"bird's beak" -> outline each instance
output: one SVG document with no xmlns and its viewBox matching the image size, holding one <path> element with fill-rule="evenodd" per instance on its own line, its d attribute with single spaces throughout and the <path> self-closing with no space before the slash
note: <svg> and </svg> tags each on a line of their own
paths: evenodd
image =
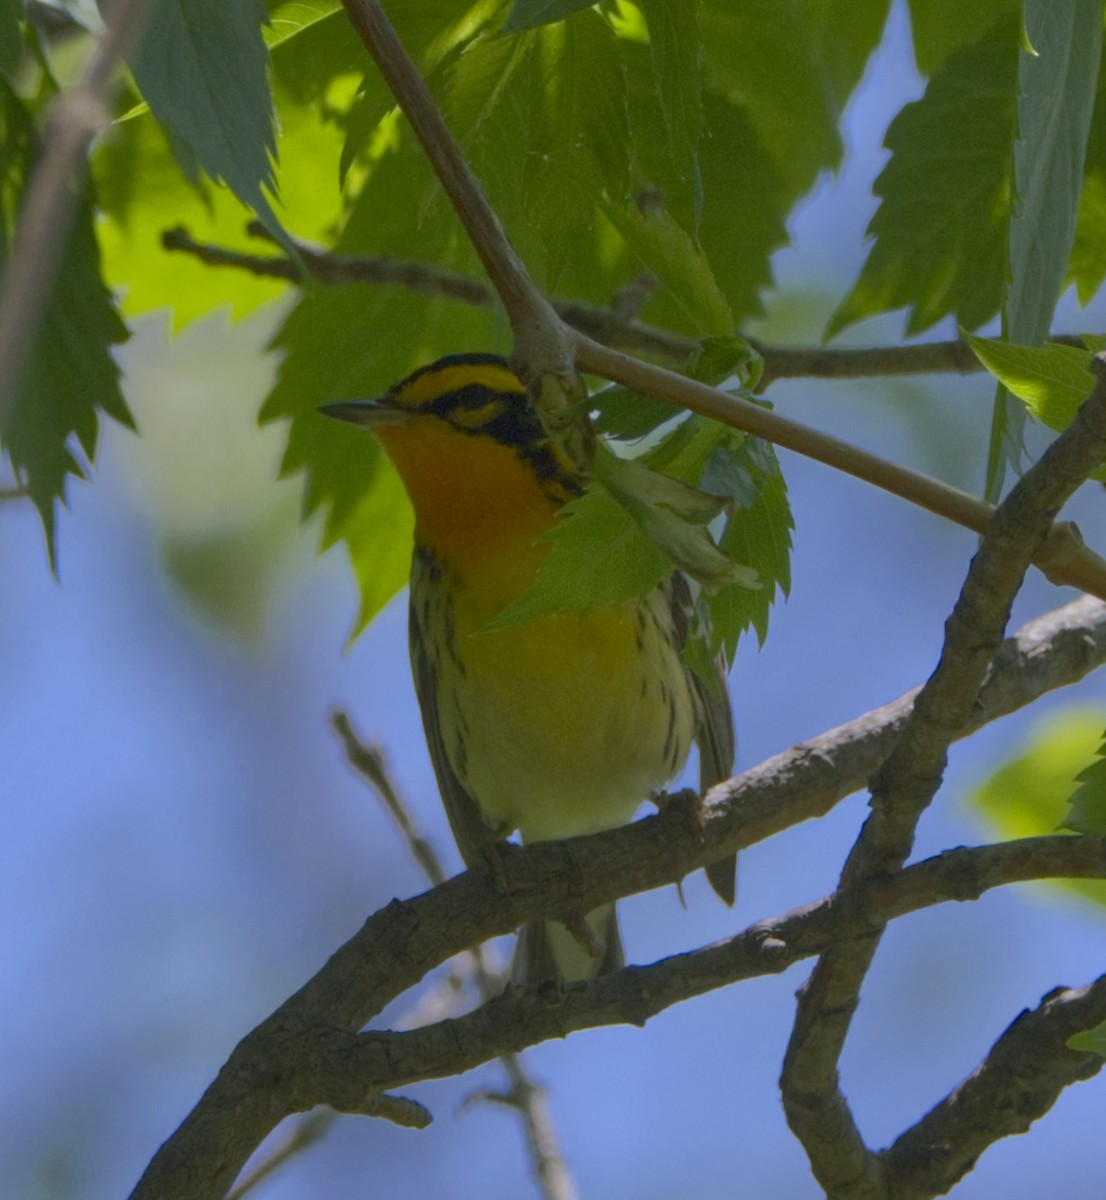
<svg viewBox="0 0 1106 1200">
<path fill-rule="evenodd" d="M 361 426 L 375 428 L 405 424 L 410 418 L 412 413 L 379 400 L 332 403 L 321 407 L 319 411 L 329 416 Z"/>
</svg>

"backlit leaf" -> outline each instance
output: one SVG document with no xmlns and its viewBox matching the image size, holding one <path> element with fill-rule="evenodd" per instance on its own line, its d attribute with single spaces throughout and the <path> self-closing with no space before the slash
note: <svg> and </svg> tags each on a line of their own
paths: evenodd
<svg viewBox="0 0 1106 1200">
<path fill-rule="evenodd" d="M 56 563 L 55 502 L 65 501 L 67 476 L 82 476 L 96 455 L 101 415 L 107 415 L 132 428 L 134 423 L 119 388 L 119 373 L 111 348 L 129 336 L 101 279 L 91 204 L 83 196 L 78 202 L 59 267 L 15 397 L 0 428 L 0 443 L 18 478 L 24 483 L 43 523 L 51 563 Z M 4 229 L 0 252 L 5 261 L 10 249 L 13 219 L 38 146 L 31 115 L 5 84 L 0 84 L 0 205 Z"/>
<path fill-rule="evenodd" d="M 1018 136 L 1014 145 L 1014 204 L 1009 227 L 1009 267 L 1003 299 L 1003 335 L 1019 345 L 1038 345 L 1045 340 L 1068 269 L 1083 174 L 1083 164 L 1095 95 L 1103 32 L 1103 12 L 1100 0 L 1075 0 L 1058 7 L 1050 0 L 1025 0 L 1023 20 L 1030 48 L 1020 50 L 1018 77 Z M 998 500 L 1006 465 L 1017 469 L 1021 459 L 1024 411 L 1000 390 L 995 402 L 985 496 L 992 501 Z"/>
<path fill-rule="evenodd" d="M 891 123 L 884 143 L 893 155 L 873 186 L 882 203 L 867 230 L 875 239 L 856 284 L 829 321 L 829 337 L 862 318 L 906 307 L 908 334 L 920 333 L 951 312 L 968 330 L 978 327 L 998 312 L 1005 278 L 1006 240 L 1012 182 L 1011 153 L 1016 117 L 1016 86 L 1019 27 L 1016 21 L 1002 21 L 977 42 L 952 54 L 930 81 L 923 98 L 904 107 Z"/>
<path fill-rule="evenodd" d="M 1010 839 L 1052 834 L 1069 818 L 1074 778 L 1100 743 L 1106 715 L 1101 707 L 1070 708 L 1039 722 L 1029 735 L 1021 739 L 1018 752 L 990 774 L 968 794 L 967 804 L 997 838 Z M 1061 887 L 1106 906 L 1106 882 L 1085 880 L 1049 881 L 1048 887 Z"/>
<path fill-rule="evenodd" d="M 268 57 L 261 30 L 268 17 L 260 0 L 156 0 L 132 63 L 136 80 L 149 107 L 184 152 L 198 162 L 212 179 L 224 182 L 243 203 L 254 210 L 274 235 L 280 235 L 280 225 L 263 189 L 275 187 L 272 165 L 276 150 L 272 103 L 267 78 Z"/>
</svg>

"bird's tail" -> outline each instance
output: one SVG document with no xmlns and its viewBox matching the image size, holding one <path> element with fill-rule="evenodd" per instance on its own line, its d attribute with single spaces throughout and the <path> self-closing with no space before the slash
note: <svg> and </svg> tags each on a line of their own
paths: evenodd
<svg viewBox="0 0 1106 1200">
<path fill-rule="evenodd" d="M 594 956 L 559 922 L 537 922 L 526 925 L 520 931 L 511 970 L 511 981 L 514 986 L 528 987 L 550 980 L 563 984 L 590 980 L 625 966 L 625 961 L 615 905 L 611 903 L 589 912 L 586 920 L 602 950 Z"/>
</svg>

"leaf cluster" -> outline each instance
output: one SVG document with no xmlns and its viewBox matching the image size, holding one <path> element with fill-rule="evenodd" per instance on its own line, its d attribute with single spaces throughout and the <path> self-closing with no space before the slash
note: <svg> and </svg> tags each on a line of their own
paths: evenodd
<svg viewBox="0 0 1106 1200">
<path fill-rule="evenodd" d="M 772 6 L 650 0 L 427 0 L 389 13 L 529 270 L 546 291 L 603 308 L 649 278 L 629 316 L 709 346 L 758 314 L 792 214 L 821 176 L 843 161 L 842 117 L 884 32 L 889 0 L 782 0 Z M 260 272 L 216 272 L 195 257 L 160 250 L 165 231 L 182 226 L 230 251 L 259 249 L 244 220 L 249 209 L 303 270 L 296 244 L 319 241 L 339 254 L 415 262 L 432 271 L 477 275 L 477 260 L 411 132 L 365 53 L 340 0 L 157 0 L 115 100 L 116 119 L 94 143 L 90 184 L 66 242 L 63 267 L 17 395 L 0 420 L 2 449 L 42 515 L 53 554 L 54 512 L 68 476 L 92 461 L 102 415 L 130 423 L 111 349 L 127 335 L 122 319 L 168 307 L 176 327 L 227 304 L 240 317 L 288 290 L 289 283 Z M 827 337 L 878 314 L 905 308 L 908 335 L 950 316 L 972 330 L 1000 316 L 1005 340 L 1027 346 L 1019 372 L 998 363 L 1024 351 L 975 343 L 999 378 L 987 489 L 996 495 L 1006 466 L 1017 462 L 1026 413 L 1060 429 L 1074 410 L 1075 391 L 1042 398 L 1040 379 L 1058 369 L 1054 350 L 1041 350 L 1059 293 L 1069 280 L 1085 302 L 1106 280 L 1102 211 L 1106 198 L 1106 114 L 1101 77 L 1102 6 L 982 0 L 966 14 L 947 0 L 910 0 L 911 34 L 925 90 L 890 122 L 867 261 L 827 325 Z M 650 438 L 639 462 L 726 502 L 694 532 L 670 535 L 672 504 L 603 481 L 557 525 L 544 579 L 517 612 L 626 598 L 675 563 L 703 568 L 698 627 L 728 653 L 748 626 L 764 639 L 772 597 L 788 587 L 791 520 L 783 481 L 769 446 L 672 411 L 649 397 L 613 392 L 596 401 L 599 428 L 633 457 Z M 507 326 L 491 307 L 467 304 L 433 286 L 307 285 L 306 277 L 272 344 L 281 369 L 260 418 L 287 428 L 283 473 L 303 476 L 305 514 L 320 514 L 323 546 L 345 545 L 361 590 L 360 628 L 403 583 L 411 517 L 393 470 L 374 444 L 320 418 L 321 405 L 371 395 L 440 353 L 507 348 Z M 97 38 L 84 5 L 61 5 L 61 17 L 45 22 L 39 5 L 14 0 L 0 8 L 2 246 L 10 247 L 19 204 L 49 118 L 49 100 L 77 77 L 79 58 Z M 728 559 L 757 573 L 722 579 L 708 537 Z M 610 569 L 601 584 L 578 567 L 601 548 Z M 727 378 L 700 365 L 699 378 Z"/>
</svg>

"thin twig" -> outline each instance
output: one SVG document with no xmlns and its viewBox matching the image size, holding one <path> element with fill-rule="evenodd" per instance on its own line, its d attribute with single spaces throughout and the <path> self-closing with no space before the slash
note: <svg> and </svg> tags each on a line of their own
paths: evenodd
<svg viewBox="0 0 1106 1200">
<path fill-rule="evenodd" d="M 248 1158 L 283 1117 L 317 1104 L 302 1076 L 304 1054 L 319 1051 L 319 1028 L 328 1029 L 344 1047 L 350 1034 L 364 1027 L 381 1009 L 458 951 L 511 931 L 526 920 L 557 918 L 559 911 L 593 908 L 622 896 L 660 886 L 804 820 L 821 815 L 858 788 L 885 757 L 910 709 L 911 696 L 801 745 L 712 790 L 705 810 L 689 822 L 679 806 L 617 830 L 568 841 L 536 844 L 502 857 L 499 874 L 473 869 L 410 901 L 394 901 L 376 914 L 310 980 L 244 1039 L 180 1127 L 165 1140 L 133 1192 L 133 1200 L 220 1200 Z M 1075 682 L 1106 661 L 1106 605 L 1084 598 L 1028 625 L 997 654 L 988 684 L 962 736 L 1034 700 L 1048 690 Z M 571 990 L 555 1005 L 531 1003 L 524 1013 L 525 1029 L 559 1037 L 557 1021 L 581 999 Z M 747 941 L 767 971 L 779 946 L 752 930 Z M 1071 856 L 1073 845 L 1092 846 L 1091 841 L 1064 837 L 1050 853 Z M 593 1006 L 608 995 L 601 979 L 582 992 Z M 619 977 L 622 990 L 644 977 L 633 968 Z M 454 1022 L 416 1036 L 448 1038 Z M 669 970 L 688 984 L 679 962 Z M 488 1005 L 471 1019 L 487 1021 Z M 507 999 L 491 1002 L 500 1011 Z M 915 877 L 913 868 L 897 881 Z"/>
<path fill-rule="evenodd" d="M 411 291 L 444 296 L 473 305 L 490 306 L 495 296 L 486 285 L 469 277 L 415 261 L 396 259 L 389 256 L 356 256 L 325 252 L 309 243 L 296 240 L 294 244 L 311 278 L 328 286 L 352 283 L 401 286 Z M 301 285 L 304 277 L 297 264 L 286 255 L 255 256 L 216 245 L 195 242 L 182 226 L 163 232 L 161 240 L 164 249 L 186 253 L 211 266 L 225 266 Z M 248 229 L 252 236 L 270 235 L 259 222 L 250 222 Z"/>
<path fill-rule="evenodd" d="M 35 336 L 66 245 L 73 212 L 85 182 L 87 148 L 94 134 L 109 122 L 108 101 L 114 68 L 136 46 L 153 0 L 120 0 L 108 7 L 104 35 L 79 84 L 56 97 L 41 152 L 21 204 L 10 257 L 0 287 L 0 427 L 14 402 L 27 354 Z"/>
<path fill-rule="evenodd" d="M 26 487 L 17 485 L 9 487 L 0 487 L 0 501 L 5 501 L 22 499 L 28 497 L 30 493 Z"/>
<path fill-rule="evenodd" d="M 530 372 L 528 379 L 550 374 L 566 378 L 574 376 L 571 347 L 563 325 L 535 284 L 509 241 L 498 218 L 451 135 L 429 91 L 377 0 L 342 0 L 347 14 L 412 128 L 481 261 L 507 313 L 515 340 L 515 358 Z"/>
<path fill-rule="evenodd" d="M 506 1092 L 480 1092 L 478 1097 L 512 1107 L 523 1120 L 534 1173 L 543 1196 L 548 1200 L 576 1200 L 578 1193 L 561 1152 L 544 1090 L 531 1079 L 517 1053 L 507 1053 L 500 1058 L 510 1084 Z M 444 882 L 446 875 L 440 860 L 429 841 L 420 831 L 391 778 L 380 747 L 367 743 L 357 735 L 347 714 L 337 709 L 331 712 L 331 724 L 343 744 L 348 761 L 373 787 L 398 827 L 414 859 L 429 882 L 434 885 Z M 502 980 L 488 970 L 481 947 L 475 947 L 471 959 L 473 974 L 484 1000 L 488 1000 L 502 990 Z"/>
<path fill-rule="evenodd" d="M 985 533 L 995 512 L 993 507 L 960 490 L 903 467 L 746 400 L 659 367 L 637 360 L 577 333 L 577 364 L 584 370 L 659 397 L 768 440 L 854 476 L 981 534 Z M 1053 583 L 1072 585 L 1106 600 L 1106 561 L 1089 551 L 1069 524 L 1057 525 L 1040 546 L 1034 561 Z"/>
<path fill-rule="evenodd" d="M 358 773 L 371 784 L 399 829 L 409 850 L 423 874 L 432 885 L 438 885 L 448 877 L 434 848 L 417 827 L 391 778 L 379 746 L 367 743 L 356 734 L 347 713 L 337 708 L 330 715 L 331 726 L 342 742 L 348 761 Z"/>
<path fill-rule="evenodd" d="M 322 1109 L 308 1114 L 301 1119 L 285 1139 L 252 1170 L 242 1178 L 228 1194 L 225 1200 L 240 1200 L 293 1157 L 322 1140 L 338 1115 L 329 1110 Z"/>
<path fill-rule="evenodd" d="M 506 1092 L 484 1092 L 479 1095 L 514 1108 L 523 1119 L 534 1171 L 543 1195 L 549 1200 L 574 1200 L 577 1192 L 561 1153 L 543 1089 L 530 1079 L 518 1055 L 508 1053 L 501 1058 L 510 1086 Z M 392 780 L 380 747 L 366 743 L 357 736 L 346 713 L 336 709 L 331 716 L 332 726 L 343 742 L 348 760 L 372 785 L 398 826 L 413 856 L 430 883 L 435 886 L 446 878 L 444 869 L 430 842 L 419 830 Z M 470 958 L 472 973 L 485 1000 L 501 991 L 502 981 L 488 969 L 482 947 L 473 948 Z"/>
<path fill-rule="evenodd" d="M 846 861 L 838 890 L 846 902 L 868 882 L 899 870 L 911 850 L 916 824 L 941 784 L 950 744 L 970 721 L 987 672 L 999 648 L 1013 601 L 1038 546 L 1045 538 L 1062 504 L 1106 455 L 1106 358 L 1094 357 L 1096 385 L 1071 426 L 1055 440 L 999 507 L 973 563 L 950 619 L 938 667 L 919 694 L 894 750 L 872 783 L 872 811 Z M 866 1147 L 840 1086 L 837 1066 L 857 1005 L 860 990 L 885 927 L 875 924 L 859 938 L 836 946 L 821 958 L 799 993 L 798 1009 L 780 1080 L 787 1120 L 807 1152 L 815 1176 L 832 1200 L 882 1200 L 886 1195 L 885 1163 Z"/>
<path fill-rule="evenodd" d="M 965 339 L 896 346 L 855 347 L 787 346 L 746 337 L 765 360 L 759 390 L 778 379 L 790 378 L 854 379 L 940 373 L 979 373 L 984 368 Z M 476 306 L 490 306 L 494 299 L 491 289 L 476 279 L 427 263 L 389 257 L 331 253 L 307 242 L 294 241 L 311 278 L 328 285 L 355 283 L 398 286 L 417 292 L 440 295 Z M 698 349 L 698 341 L 637 320 L 620 306 L 621 291 L 607 308 L 574 299 L 552 298 L 553 308 L 567 325 L 603 344 L 681 368 Z M 251 255 L 214 244 L 197 242 L 180 226 L 162 233 L 163 248 L 189 254 L 208 265 L 232 268 L 301 285 L 305 279 L 297 264 L 285 255 Z M 250 235 L 272 242 L 272 234 L 254 220 L 246 226 Z M 1052 342 L 1082 348 L 1082 340 L 1074 335 L 1054 335 Z M 640 288 L 634 288 L 633 299 L 640 299 Z"/>
</svg>

